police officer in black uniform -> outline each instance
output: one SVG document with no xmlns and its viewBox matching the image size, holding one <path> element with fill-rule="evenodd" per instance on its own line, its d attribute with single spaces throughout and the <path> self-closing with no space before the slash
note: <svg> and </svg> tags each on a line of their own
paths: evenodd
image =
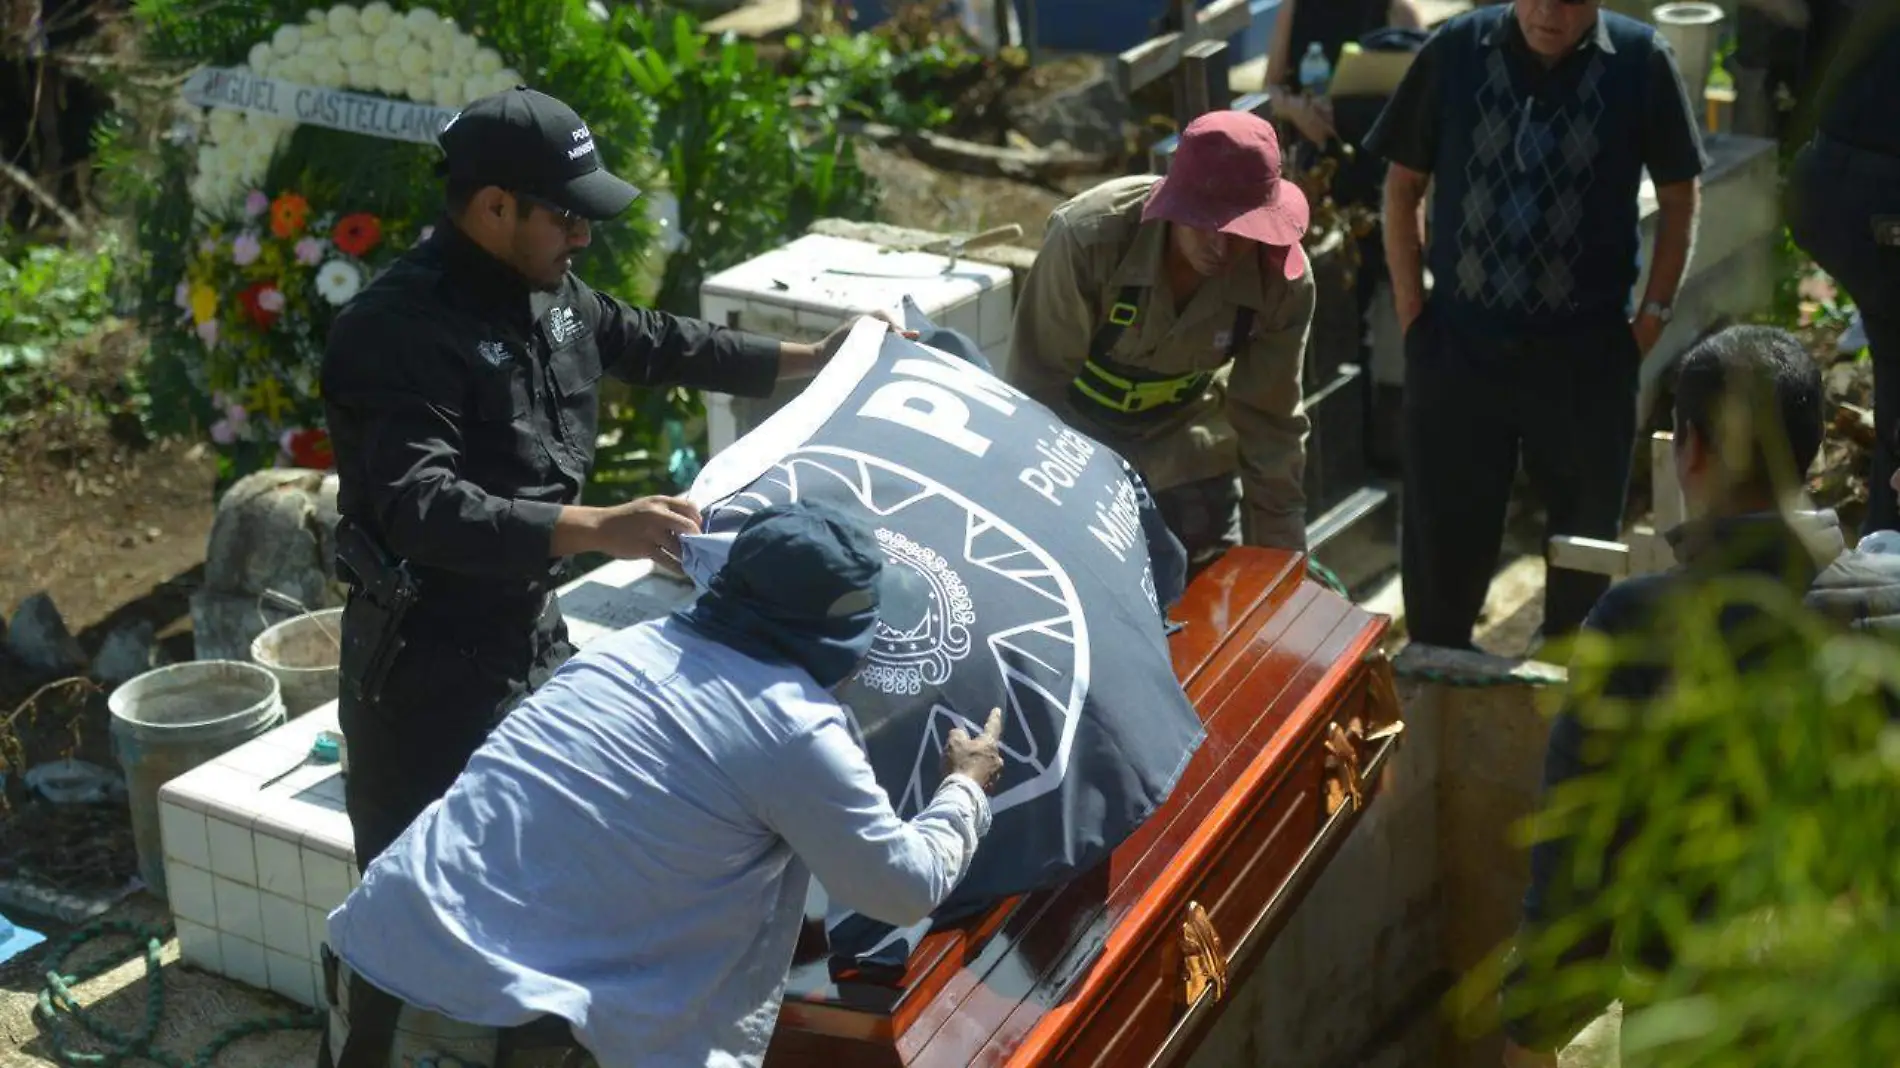
<svg viewBox="0 0 1900 1068">
<path fill-rule="evenodd" d="M 587 287 L 570 273 L 572 257 L 590 242 L 589 224 L 626 211 L 639 191 L 603 168 L 592 135 L 575 111 L 545 94 L 518 88 L 470 103 L 441 135 L 448 212 L 433 234 L 352 299 L 333 325 L 320 376 L 340 480 L 339 558 L 352 588 L 344 615 L 340 721 L 350 755 L 346 797 L 359 867 L 365 868 L 431 802 L 443 794 L 490 729 L 573 653 L 554 594 L 564 558 L 583 551 L 654 560 L 676 553 L 678 535 L 698 530 L 699 513 L 685 500 L 660 495 L 606 508 L 578 505 L 595 456 L 598 385 L 603 373 L 646 386 L 684 386 L 760 398 L 779 377 L 813 372 L 843 343 L 849 324 L 815 345 L 783 342 L 623 303 Z"/>
</svg>

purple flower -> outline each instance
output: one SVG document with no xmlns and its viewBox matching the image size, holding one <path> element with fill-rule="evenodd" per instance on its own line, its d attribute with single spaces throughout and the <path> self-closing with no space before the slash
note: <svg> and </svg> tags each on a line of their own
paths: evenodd
<svg viewBox="0 0 1900 1068">
<path fill-rule="evenodd" d="M 210 435 L 214 442 L 221 445 L 228 445 L 234 443 L 236 436 L 235 430 L 226 420 L 219 420 L 210 427 Z"/>
<path fill-rule="evenodd" d="M 307 266 L 314 266 L 321 262 L 325 253 L 327 244 L 324 240 L 314 237 L 305 237 L 296 242 L 294 249 L 294 257 L 298 263 Z"/>
<path fill-rule="evenodd" d="M 190 287 L 188 281 L 180 280 L 175 287 L 174 300 L 176 306 L 188 312 L 190 308 Z"/>
<path fill-rule="evenodd" d="M 260 190 L 251 190 L 247 195 L 244 205 L 244 211 L 247 217 L 256 217 L 262 215 L 269 207 L 270 199 Z"/>
<path fill-rule="evenodd" d="M 280 313 L 285 308 L 285 298 L 281 290 L 271 287 L 258 292 L 257 303 L 262 310 L 274 313 Z"/>
<path fill-rule="evenodd" d="M 244 407 L 240 404 L 234 402 L 227 405 L 225 409 L 225 417 L 233 426 L 240 426 L 246 423 L 248 419 L 248 414 Z"/>
<path fill-rule="evenodd" d="M 261 244 L 254 233 L 246 231 L 232 241 L 232 261 L 239 266 L 247 266 L 255 262 L 261 252 Z"/>
<path fill-rule="evenodd" d="M 218 320 L 214 318 L 205 321 L 197 326 L 196 333 L 199 338 L 207 348 L 215 348 L 219 339 L 219 329 Z"/>
</svg>

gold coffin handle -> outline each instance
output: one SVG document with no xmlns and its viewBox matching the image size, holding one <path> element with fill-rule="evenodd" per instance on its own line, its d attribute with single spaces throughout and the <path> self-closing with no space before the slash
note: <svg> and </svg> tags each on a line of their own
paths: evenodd
<svg viewBox="0 0 1900 1068">
<path fill-rule="evenodd" d="M 1228 960 L 1218 934 L 1206 910 L 1197 902 L 1189 902 L 1181 928 L 1182 975 L 1185 1004 L 1193 1006 L 1209 993 L 1215 1003 L 1225 996 L 1228 978 Z"/>
</svg>

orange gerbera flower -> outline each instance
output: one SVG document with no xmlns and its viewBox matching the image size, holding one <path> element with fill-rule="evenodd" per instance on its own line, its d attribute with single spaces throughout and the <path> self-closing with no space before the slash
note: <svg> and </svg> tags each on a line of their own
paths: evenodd
<svg viewBox="0 0 1900 1068">
<path fill-rule="evenodd" d="M 343 216 L 337 223 L 332 234 L 332 240 L 337 249 L 348 255 L 359 258 L 366 255 L 377 246 L 382 237 L 380 222 L 374 215 L 366 212 L 359 212 Z"/>
<path fill-rule="evenodd" d="M 278 196 L 270 205 L 270 225 L 272 233 L 279 239 L 290 239 L 299 235 L 307 224 L 310 208 L 306 199 L 298 194 L 286 192 Z"/>
</svg>

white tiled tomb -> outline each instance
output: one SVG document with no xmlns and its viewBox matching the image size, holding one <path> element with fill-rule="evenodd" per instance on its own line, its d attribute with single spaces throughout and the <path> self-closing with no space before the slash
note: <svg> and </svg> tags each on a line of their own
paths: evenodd
<svg viewBox="0 0 1900 1068">
<path fill-rule="evenodd" d="M 847 320 L 861 314 L 886 310 L 896 319 L 906 294 L 938 325 L 957 330 L 975 341 L 1000 376 L 1006 372 L 1012 327 L 1011 273 L 1008 268 L 928 253 L 890 251 L 871 243 L 812 233 L 705 279 L 700 290 L 700 316 L 711 321 L 784 340 L 816 341 Z M 770 398 L 750 399 L 711 393 L 705 394 L 710 452 L 717 452 L 760 423 L 802 389 L 809 378 L 783 383 Z"/>
<path fill-rule="evenodd" d="M 158 794 L 170 905 L 185 963 L 315 1007 L 321 992 L 320 953 L 329 914 L 358 882 L 340 766 L 309 763 L 307 757 L 319 732 L 336 729 L 337 705 L 332 701 L 167 783 Z M 662 614 L 689 601 L 692 587 L 641 562 L 615 562 L 579 578 L 559 591 L 573 641 L 583 646 L 610 631 Z"/>
</svg>

